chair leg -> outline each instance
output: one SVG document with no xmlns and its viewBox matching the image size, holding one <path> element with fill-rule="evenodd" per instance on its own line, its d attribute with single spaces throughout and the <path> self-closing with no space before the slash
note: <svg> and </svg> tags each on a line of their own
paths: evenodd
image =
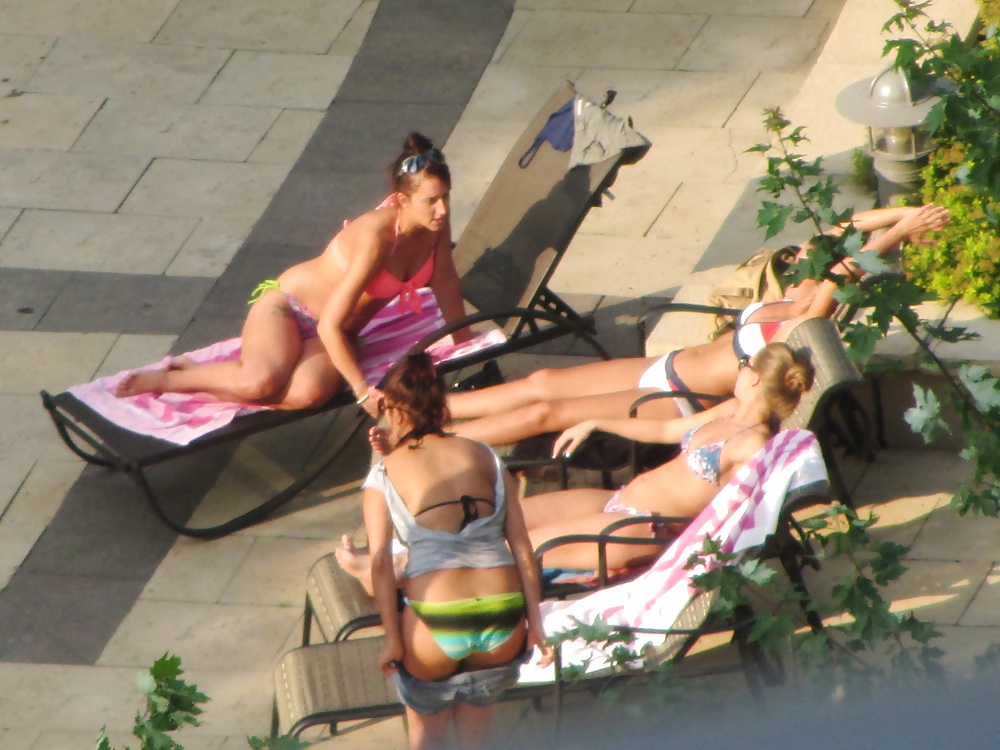
<svg viewBox="0 0 1000 750">
<path fill-rule="evenodd" d="M 852 509 L 855 509 L 851 495 L 839 466 L 837 459 L 830 446 L 830 441 L 829 436 L 820 439 L 820 446 L 826 468 L 827 466 L 833 496 L 843 504 Z"/>
<path fill-rule="evenodd" d="M 756 700 L 764 701 L 763 685 L 774 686 L 784 682 L 784 667 L 781 657 L 777 656 L 771 661 L 760 646 L 750 641 L 749 636 L 750 625 L 753 621 L 754 615 L 753 611 L 747 604 L 737 607 L 734 615 L 741 624 L 734 628 L 734 636 L 744 669 L 745 676 L 749 690 Z"/>
<path fill-rule="evenodd" d="M 823 626 L 822 619 L 813 605 L 811 596 L 806 586 L 802 572 L 803 567 L 798 554 L 786 550 L 778 557 L 794 589 L 799 596 L 799 605 L 812 632 L 817 635 L 823 633 Z"/>
<path fill-rule="evenodd" d="M 306 594 L 305 601 L 303 622 L 302 641 L 301 645 L 304 646 L 310 645 L 311 628 L 313 616 L 313 610 L 310 598 L 308 594 Z"/>
</svg>

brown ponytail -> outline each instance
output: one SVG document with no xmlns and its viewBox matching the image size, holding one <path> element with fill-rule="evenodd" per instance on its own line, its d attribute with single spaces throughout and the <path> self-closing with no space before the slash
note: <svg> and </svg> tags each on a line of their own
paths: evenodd
<svg viewBox="0 0 1000 750">
<path fill-rule="evenodd" d="M 430 175 L 440 179 L 450 190 L 451 186 L 451 174 L 442 154 L 434 146 L 433 141 L 418 132 L 411 132 L 406 138 L 401 152 L 391 165 L 392 190 L 410 196 L 416 191 L 421 176 Z M 412 157 L 420 159 L 419 168 L 414 171 L 403 171 L 404 162 Z"/>
</svg>

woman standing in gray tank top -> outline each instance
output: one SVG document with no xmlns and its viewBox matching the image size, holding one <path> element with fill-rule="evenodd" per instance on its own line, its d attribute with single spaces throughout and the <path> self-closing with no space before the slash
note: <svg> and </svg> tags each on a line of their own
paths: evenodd
<svg viewBox="0 0 1000 750">
<path fill-rule="evenodd" d="M 394 449 L 373 467 L 364 484 L 364 514 L 371 555 L 371 580 L 386 634 L 386 645 L 380 657 L 382 669 L 394 682 L 407 713 L 410 749 L 442 747 L 449 725 L 454 723 L 460 748 L 487 747 L 492 705 L 517 679 L 519 669 L 532 645 L 546 649 L 538 606 L 539 589 L 534 559 L 519 502 L 516 484 L 489 446 L 443 432 L 449 418 L 445 401 L 446 385 L 427 355 L 411 355 L 388 378 L 379 407 L 388 424 L 388 442 Z M 393 529 L 409 553 L 402 583 L 405 605 L 399 612 L 391 544 Z"/>
</svg>

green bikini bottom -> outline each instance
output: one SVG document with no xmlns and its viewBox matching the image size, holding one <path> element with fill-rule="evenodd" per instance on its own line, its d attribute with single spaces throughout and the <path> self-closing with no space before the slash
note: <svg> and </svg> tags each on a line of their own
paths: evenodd
<svg viewBox="0 0 1000 750">
<path fill-rule="evenodd" d="M 510 593 L 440 602 L 429 602 L 407 601 L 419 619 L 427 626 L 435 640 L 448 657 L 455 660 L 463 660 L 474 652 L 486 652 L 494 650 L 509 640 L 524 617 L 525 609 L 525 600 L 522 592 Z"/>
</svg>

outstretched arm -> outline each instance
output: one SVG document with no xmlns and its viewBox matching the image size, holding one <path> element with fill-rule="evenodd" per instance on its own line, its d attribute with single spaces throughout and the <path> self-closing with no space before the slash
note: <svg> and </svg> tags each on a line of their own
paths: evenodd
<svg viewBox="0 0 1000 750">
<path fill-rule="evenodd" d="M 903 240 L 918 241 L 928 232 L 939 230 L 949 222 L 950 215 L 947 209 L 933 204 L 917 207 L 894 207 L 875 209 L 855 214 L 851 222 L 857 230 L 866 232 L 890 227 L 872 239 L 860 249 L 867 251 L 874 251 L 881 255 L 895 249 Z M 818 317 L 828 317 L 835 308 L 834 296 L 839 284 L 833 279 L 825 278 L 816 282 L 815 291 L 810 295 L 792 303 L 789 322 Z M 847 257 L 830 269 L 832 274 L 847 277 L 856 281 L 863 275 L 855 259 Z M 840 227 L 831 233 L 839 234 Z"/>
<path fill-rule="evenodd" d="M 692 428 L 731 414 L 737 405 L 735 399 L 730 399 L 704 411 L 689 416 L 666 420 L 638 418 L 630 419 L 602 419 L 588 420 L 564 431 L 556 440 L 553 447 L 553 458 L 562 455 L 570 456 L 595 430 L 618 435 L 630 440 L 647 443 L 674 444 L 681 442 L 684 434 Z"/>
</svg>

